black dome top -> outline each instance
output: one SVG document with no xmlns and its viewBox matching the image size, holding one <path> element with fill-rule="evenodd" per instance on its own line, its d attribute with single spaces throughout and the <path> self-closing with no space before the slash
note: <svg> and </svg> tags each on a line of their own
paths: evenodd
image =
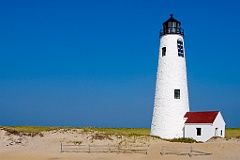
<svg viewBox="0 0 240 160">
<path fill-rule="evenodd" d="M 165 25 L 169 23 L 167 22 L 175 22 L 179 24 L 180 26 L 181 24 L 181 22 L 177 21 L 174 17 L 173 19 L 173 14 L 170 14 L 170 18 L 165 22 L 162 24 Z"/>
</svg>

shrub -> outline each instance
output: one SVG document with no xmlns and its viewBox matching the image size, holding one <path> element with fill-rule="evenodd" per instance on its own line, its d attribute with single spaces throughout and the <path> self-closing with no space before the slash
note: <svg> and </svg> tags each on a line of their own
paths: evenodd
<svg viewBox="0 0 240 160">
<path fill-rule="evenodd" d="M 188 143 L 197 143 L 197 141 L 195 139 L 191 138 L 175 138 L 173 139 L 169 139 L 166 141 L 175 142 Z"/>
</svg>

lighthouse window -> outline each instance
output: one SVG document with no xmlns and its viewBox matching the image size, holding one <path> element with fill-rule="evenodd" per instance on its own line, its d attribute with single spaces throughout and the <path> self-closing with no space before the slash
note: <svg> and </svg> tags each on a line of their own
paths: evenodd
<svg viewBox="0 0 240 160">
<path fill-rule="evenodd" d="M 177 40 L 178 56 L 183 57 L 184 57 L 183 45 L 183 41 L 180 39 Z"/>
<path fill-rule="evenodd" d="M 163 47 L 162 50 L 162 57 L 166 55 L 166 47 Z"/>
<path fill-rule="evenodd" d="M 180 89 L 174 89 L 174 99 L 180 99 Z"/>
</svg>

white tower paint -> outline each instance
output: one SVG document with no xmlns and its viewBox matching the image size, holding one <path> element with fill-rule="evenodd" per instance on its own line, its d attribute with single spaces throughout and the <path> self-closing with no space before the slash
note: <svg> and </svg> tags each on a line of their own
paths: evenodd
<svg viewBox="0 0 240 160">
<path fill-rule="evenodd" d="M 186 65 L 184 45 L 184 36 L 183 29 L 180 28 L 181 23 L 175 19 L 174 19 L 172 13 L 170 19 L 163 23 L 163 29 L 160 33 L 160 40 L 159 57 L 157 74 L 155 96 L 153 115 L 151 129 L 151 135 L 156 136 L 163 138 L 174 138 L 183 137 L 184 119 L 185 113 L 189 111 L 188 91 L 187 82 Z M 164 56 L 164 50 L 166 51 Z M 179 90 L 180 92 L 180 98 L 179 95 Z"/>
</svg>

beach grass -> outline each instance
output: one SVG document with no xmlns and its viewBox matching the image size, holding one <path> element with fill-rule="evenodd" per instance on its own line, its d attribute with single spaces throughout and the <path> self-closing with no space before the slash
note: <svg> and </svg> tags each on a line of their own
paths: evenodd
<svg viewBox="0 0 240 160">
<path fill-rule="evenodd" d="M 39 126 L 1 126 L 1 128 L 4 128 L 18 131 L 19 132 L 25 132 L 30 133 L 35 132 L 33 133 L 48 131 L 60 129 L 81 129 L 85 132 L 90 132 L 95 131 L 100 132 L 107 135 L 115 135 L 132 136 L 149 136 L 150 134 L 150 129 L 148 128 L 97 128 L 87 127 L 83 128 L 77 127 L 57 127 Z"/>
<path fill-rule="evenodd" d="M 2 126 L 2 128 L 4 128 L 18 131 L 19 132 L 33 133 L 37 133 L 47 131 L 55 130 L 61 128 L 59 127 L 55 127 L 39 126 Z"/>
<path fill-rule="evenodd" d="M 150 128 L 91 128 L 92 130 L 104 133 L 108 135 L 118 135 L 129 136 L 127 137 L 132 136 L 149 136 L 150 134 Z"/>
<path fill-rule="evenodd" d="M 225 135 L 226 138 L 233 138 L 240 137 L 240 128 L 226 128 Z"/>
<path fill-rule="evenodd" d="M 95 131 L 100 132 L 107 135 L 121 135 L 130 137 L 131 136 L 149 136 L 150 134 L 150 128 L 97 128 L 87 127 L 83 128 L 77 127 L 62 127 L 36 126 L 1 126 L 1 128 L 3 128 L 15 130 L 19 132 L 33 133 L 37 133 L 41 132 L 54 130 L 61 129 L 83 129 L 84 132 L 90 132 Z M 225 137 L 228 138 L 233 138 L 240 137 L 240 128 L 226 128 Z"/>
</svg>

